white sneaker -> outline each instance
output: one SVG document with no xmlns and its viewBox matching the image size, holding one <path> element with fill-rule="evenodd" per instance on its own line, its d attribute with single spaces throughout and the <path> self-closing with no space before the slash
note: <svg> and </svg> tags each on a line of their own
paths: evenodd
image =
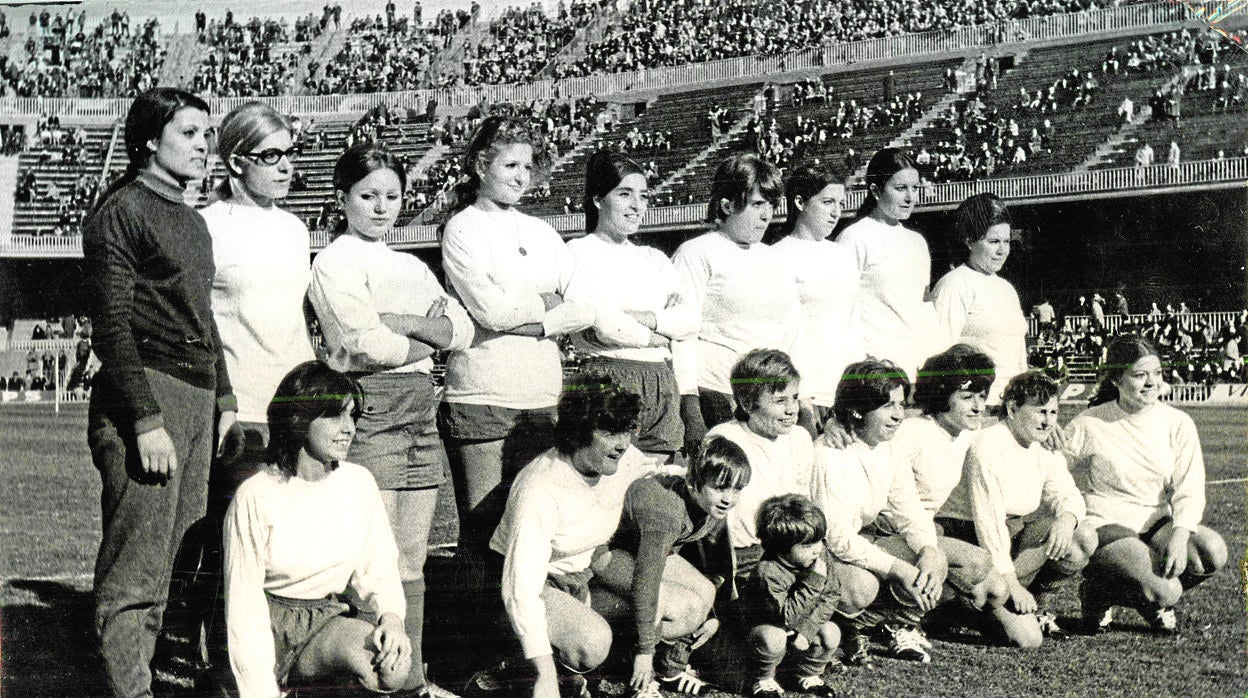
<svg viewBox="0 0 1248 698">
<path fill-rule="evenodd" d="M 680 673 L 670 677 L 656 677 L 661 688 L 669 691 L 693 695 L 697 695 L 708 686 L 708 682 L 702 680 L 696 671 L 687 665 Z"/>
<path fill-rule="evenodd" d="M 828 684 L 821 675 L 811 675 L 809 676 L 803 676 L 798 679 L 798 683 L 800 691 L 820 698 L 834 698 L 839 695 L 835 688 Z"/>
<path fill-rule="evenodd" d="M 897 658 L 926 664 L 931 662 L 930 643 L 917 628 L 903 627 L 887 628 L 891 636 L 890 647 L 891 653 Z"/>
<path fill-rule="evenodd" d="M 1178 633 L 1178 626 L 1177 615 L 1173 607 L 1158 608 L 1152 616 L 1147 619 L 1153 630 L 1163 634 L 1172 635 Z"/>
<path fill-rule="evenodd" d="M 764 678 L 759 680 L 754 683 L 749 694 L 754 698 L 782 698 L 784 694 L 784 690 L 774 678 Z"/>
<path fill-rule="evenodd" d="M 633 693 L 631 698 L 662 698 L 662 694 L 660 691 L 660 684 L 656 681 L 649 681 L 645 687 Z"/>
<path fill-rule="evenodd" d="M 1067 635 L 1066 631 L 1059 625 L 1055 614 L 1048 611 L 1040 611 L 1035 614 L 1037 622 L 1042 634 L 1046 637 L 1063 638 Z"/>
</svg>

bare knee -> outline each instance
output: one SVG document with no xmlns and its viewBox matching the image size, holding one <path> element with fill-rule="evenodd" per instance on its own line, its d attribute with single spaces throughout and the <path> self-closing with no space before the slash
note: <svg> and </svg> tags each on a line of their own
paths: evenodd
<svg viewBox="0 0 1248 698">
<path fill-rule="evenodd" d="M 1200 574 L 1212 574 L 1226 565 L 1229 558 L 1227 546 L 1221 535 L 1211 529 L 1201 526 L 1192 538 L 1192 545 L 1196 550 L 1195 561 L 1200 567 L 1194 571 Z"/>
<path fill-rule="evenodd" d="M 1182 594 L 1183 589 L 1180 580 L 1176 578 L 1155 577 L 1145 584 L 1144 591 L 1147 600 L 1161 607 L 1170 607 L 1176 605 Z"/>
<path fill-rule="evenodd" d="M 869 571 L 859 568 L 855 568 L 843 577 L 841 605 L 842 611 L 851 615 L 867 608 L 878 596 L 880 589 L 880 583 L 877 577 Z"/>
<path fill-rule="evenodd" d="M 1003 577 L 995 571 L 991 571 L 973 590 L 976 603 L 982 603 L 981 607 L 986 610 L 999 609 L 1009 600 L 1009 589 Z"/>
<path fill-rule="evenodd" d="M 679 637 L 696 630 L 708 616 L 711 606 L 710 600 L 701 598 L 693 591 L 686 589 L 678 593 L 672 593 L 666 601 L 663 617 L 670 620 L 671 626 L 676 632 Z"/>
<path fill-rule="evenodd" d="M 1043 642 L 1043 634 L 1034 615 L 1030 614 L 1016 614 L 1002 608 L 994 611 L 993 615 L 999 623 L 1007 641 L 1012 645 L 1019 648 L 1032 649 L 1040 647 Z"/>
<path fill-rule="evenodd" d="M 611 648 L 612 636 L 610 629 L 606 622 L 600 620 L 582 628 L 572 646 L 560 649 L 560 657 L 563 663 L 570 669 L 577 672 L 586 672 L 595 669 L 605 661 Z"/>
<path fill-rule="evenodd" d="M 751 629 L 749 636 L 750 646 L 760 655 L 766 657 L 784 657 L 787 645 L 787 633 L 780 627 L 768 625 L 758 625 Z"/>
</svg>

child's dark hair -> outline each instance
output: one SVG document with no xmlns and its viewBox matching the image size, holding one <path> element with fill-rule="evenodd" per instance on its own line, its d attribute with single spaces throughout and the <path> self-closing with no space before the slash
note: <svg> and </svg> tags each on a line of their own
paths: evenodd
<svg viewBox="0 0 1248 698">
<path fill-rule="evenodd" d="M 836 389 L 833 412 L 838 422 L 852 433 L 856 433 L 865 421 L 866 414 L 890 403 L 890 393 L 900 385 L 908 394 L 910 385 L 907 375 L 892 362 L 873 359 L 868 359 L 850 365 L 844 371 Z"/>
<path fill-rule="evenodd" d="M 270 459 L 287 478 L 296 475 L 298 453 L 305 444 L 309 427 L 315 419 L 340 415 L 346 409 L 352 409 L 352 418 L 357 419 L 362 408 L 363 400 L 362 389 L 354 379 L 317 361 L 307 361 L 295 367 L 282 379 L 267 409 L 267 415 L 270 437 L 268 449 Z"/>
<path fill-rule="evenodd" d="M 635 431 L 639 426 L 640 403 L 639 396 L 617 385 L 607 376 L 595 373 L 579 374 L 565 386 L 557 407 L 558 417 L 555 429 L 555 445 L 563 455 L 570 456 L 576 451 L 591 444 L 594 430 L 598 429 L 613 434 Z"/>
<path fill-rule="evenodd" d="M 728 201 L 736 212 L 740 212 L 748 203 L 752 193 L 756 188 L 762 197 L 775 206 L 779 204 L 783 192 L 781 176 L 776 166 L 753 152 L 739 152 L 724 159 L 717 168 L 712 183 L 707 215 L 707 223 L 717 223 L 729 217 L 722 207 L 723 200 Z"/>
<path fill-rule="evenodd" d="M 746 421 L 750 412 L 756 408 L 763 395 L 775 393 L 785 389 L 788 383 L 800 381 L 800 375 L 788 355 L 780 350 L 770 349 L 754 349 L 738 360 L 731 370 L 730 379 L 735 406 L 733 417 L 740 421 Z"/>
<path fill-rule="evenodd" d="M 995 379 L 995 365 L 990 357 L 968 345 L 959 343 L 927 359 L 919 371 L 915 382 L 912 401 L 927 415 L 940 414 L 949 411 L 949 398 L 959 391 L 966 390 L 976 393 L 986 393 Z"/>
<path fill-rule="evenodd" d="M 585 220 L 585 232 L 594 232 L 598 221 L 598 208 L 595 200 L 605 196 L 616 187 L 628 175 L 636 174 L 645 175 L 644 169 L 636 161 L 624 154 L 605 148 L 597 151 L 591 156 L 586 166 L 585 190 L 582 204 Z"/>
<path fill-rule="evenodd" d="M 1011 378 L 1004 390 L 1003 398 L 1004 404 L 1020 407 L 1029 403 L 1035 405 L 1044 405 L 1057 396 L 1059 392 L 1059 384 L 1039 371 L 1027 371 Z"/>
<path fill-rule="evenodd" d="M 398 158 L 383 147 L 368 143 L 363 143 L 347 149 L 338 159 L 333 169 L 332 184 L 334 190 L 349 194 L 353 186 L 377 170 L 387 169 L 395 173 L 398 178 L 401 192 L 406 190 L 406 173 Z M 347 231 L 348 224 L 347 217 L 343 215 L 333 233 L 335 237 Z"/>
<path fill-rule="evenodd" d="M 741 447 L 730 439 L 712 434 L 702 441 L 696 453 L 689 463 L 686 475 L 686 479 L 691 489 L 700 489 L 706 485 L 716 489 L 734 488 L 739 491 L 748 485 L 751 477 L 751 470 L 747 456 Z"/>
<path fill-rule="evenodd" d="M 799 494 L 785 494 L 768 498 L 760 505 L 756 517 L 756 529 L 764 554 L 772 556 L 784 555 L 795 546 L 809 544 L 823 539 L 827 532 L 827 523 L 825 515 L 809 497 Z"/>
<path fill-rule="evenodd" d="M 96 209 L 114 193 L 136 178 L 141 170 L 147 166 L 153 154 L 147 145 L 150 141 L 161 137 L 165 127 L 182 108 L 192 108 L 208 114 L 210 110 L 208 104 L 201 98 L 184 90 L 168 87 L 157 87 L 138 95 L 132 103 L 127 113 L 124 128 L 124 143 L 128 162 L 125 172 L 106 189 L 96 202 Z"/>
</svg>

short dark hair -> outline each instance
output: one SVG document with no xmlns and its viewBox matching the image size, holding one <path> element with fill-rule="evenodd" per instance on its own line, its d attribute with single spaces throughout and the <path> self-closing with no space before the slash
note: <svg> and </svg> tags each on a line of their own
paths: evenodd
<svg viewBox="0 0 1248 698">
<path fill-rule="evenodd" d="M 827 532 L 826 516 L 809 497 L 799 494 L 785 494 L 768 498 L 760 505 L 756 517 L 756 531 L 764 553 L 770 556 L 785 554 L 795 546 L 807 544 L 823 539 Z"/>
<path fill-rule="evenodd" d="M 1039 371 L 1027 371 L 1011 378 L 1004 391 L 1003 400 L 1006 405 L 1012 404 L 1018 407 L 1029 403 L 1039 405 L 1044 405 L 1059 394 L 1059 384 Z"/>
<path fill-rule="evenodd" d="M 734 417 L 741 421 L 747 421 L 749 412 L 756 408 L 763 395 L 776 393 L 784 389 L 788 383 L 800 380 L 800 375 L 789 356 L 784 352 L 774 349 L 754 349 L 738 360 L 731 370 L 730 380 L 733 397 L 735 402 Z"/>
<path fill-rule="evenodd" d="M 712 434 L 702 441 L 695 454 L 688 464 L 686 479 L 691 488 L 698 489 L 708 485 L 715 488 L 732 488 L 740 490 L 747 486 L 751 478 L 751 468 L 747 456 L 741 447 L 730 439 Z"/>
<path fill-rule="evenodd" d="M 344 410 L 352 409 L 352 419 L 358 419 L 363 403 L 363 391 L 354 379 L 317 361 L 308 361 L 295 366 L 280 382 L 267 410 L 269 433 L 269 457 L 287 477 L 295 476 L 299 451 L 305 444 L 310 424 L 317 418 L 340 416 Z"/>
<path fill-rule="evenodd" d="M 953 214 L 953 228 L 956 238 L 967 247 L 985 237 L 989 228 L 1001 223 L 1013 225 L 1012 217 L 1004 201 L 990 191 L 970 196 L 961 203 Z"/>
<path fill-rule="evenodd" d="M 639 424 L 640 400 L 638 395 L 619 386 L 605 375 L 593 373 L 579 374 L 565 386 L 557 408 L 558 418 L 555 428 L 555 445 L 563 455 L 570 456 L 576 451 L 591 444 L 594 430 L 600 430 L 614 434 L 636 430 Z"/>
<path fill-rule="evenodd" d="M 962 389 L 977 393 L 987 392 L 995 379 L 995 366 L 991 358 L 967 344 L 956 344 L 944 351 L 928 358 L 919 370 L 914 386 L 912 400 L 926 416 L 939 414 L 949 411 L 949 398 Z"/>
<path fill-rule="evenodd" d="M 755 189 L 774 206 L 779 204 L 783 192 L 781 176 L 775 165 L 752 152 L 739 152 L 727 157 L 719 164 L 713 179 L 706 221 L 713 224 L 723 220 L 728 216 L 722 211 L 721 200 L 728 200 L 738 212 L 747 205 L 750 195 Z"/>
<path fill-rule="evenodd" d="M 887 360 L 868 359 L 850 365 L 844 371 L 836 389 L 833 412 L 838 421 L 852 433 L 862 426 L 866 414 L 889 403 L 891 392 L 897 387 L 903 387 L 903 392 L 909 393 L 910 383 L 905 373 L 895 364 Z"/>
</svg>

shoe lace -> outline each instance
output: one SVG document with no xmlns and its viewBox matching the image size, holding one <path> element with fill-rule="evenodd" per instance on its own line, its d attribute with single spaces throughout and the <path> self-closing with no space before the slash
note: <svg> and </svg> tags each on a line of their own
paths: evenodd
<svg viewBox="0 0 1248 698">
<path fill-rule="evenodd" d="M 1154 619 L 1154 624 L 1159 627 L 1169 630 L 1177 627 L 1177 616 L 1173 608 L 1162 608 L 1157 610 Z"/>
<path fill-rule="evenodd" d="M 924 646 L 927 642 L 920 632 L 912 628 L 901 628 L 893 631 L 892 636 L 893 651 L 899 654 L 914 654 L 924 658 L 929 656 Z"/>
<path fill-rule="evenodd" d="M 687 665 L 680 673 L 670 677 L 664 677 L 660 679 L 663 684 L 679 692 L 697 695 L 709 684 L 699 678 L 697 672 Z"/>
<path fill-rule="evenodd" d="M 783 689 L 777 681 L 773 678 L 765 678 L 757 681 L 752 690 L 752 694 L 767 693 L 784 693 Z"/>
<path fill-rule="evenodd" d="M 804 676 L 799 679 L 799 685 L 803 691 L 809 691 L 813 689 L 826 687 L 827 685 L 823 678 L 817 675 L 811 675 L 809 676 Z"/>
<path fill-rule="evenodd" d="M 633 694 L 633 698 L 661 698 L 660 686 L 657 681 L 649 681 L 645 687 Z"/>
</svg>

